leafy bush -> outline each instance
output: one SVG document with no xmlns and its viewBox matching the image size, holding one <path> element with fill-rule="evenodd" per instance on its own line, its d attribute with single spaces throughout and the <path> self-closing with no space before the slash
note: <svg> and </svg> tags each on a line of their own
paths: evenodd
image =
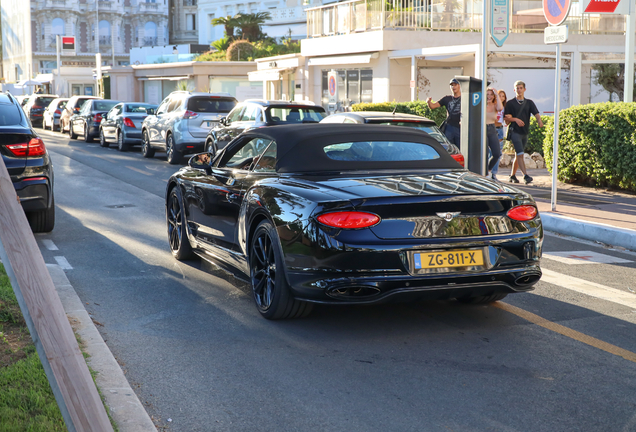
<svg viewBox="0 0 636 432">
<path fill-rule="evenodd" d="M 577 105 L 561 111 L 559 119 L 559 146 L 558 179 L 565 182 L 576 182 L 615 187 L 636 191 L 636 103 L 596 103 L 598 104 Z M 547 167 L 552 171 L 552 155 L 554 126 L 552 122 L 546 129 L 543 148 Z"/>
<path fill-rule="evenodd" d="M 210 51 L 203 53 L 195 58 L 194 59 L 193 61 L 227 61 L 227 56 L 225 51 L 219 51 L 215 52 Z"/>
<path fill-rule="evenodd" d="M 445 107 L 441 107 L 433 110 L 430 109 L 425 101 L 417 100 L 416 101 L 402 102 L 365 103 L 361 103 L 352 105 L 352 111 L 374 111 L 391 112 L 396 108 L 396 112 L 417 115 L 425 117 L 434 121 L 440 126 L 447 116 Z"/>
<path fill-rule="evenodd" d="M 211 45 L 219 51 L 226 51 L 228 48 L 232 40 L 227 36 L 225 36 L 211 43 Z"/>
<path fill-rule="evenodd" d="M 229 46 L 226 52 L 226 57 L 227 61 L 235 61 L 248 60 L 248 58 L 253 58 L 255 49 L 252 43 L 244 39 L 240 39 L 232 42 Z"/>
</svg>

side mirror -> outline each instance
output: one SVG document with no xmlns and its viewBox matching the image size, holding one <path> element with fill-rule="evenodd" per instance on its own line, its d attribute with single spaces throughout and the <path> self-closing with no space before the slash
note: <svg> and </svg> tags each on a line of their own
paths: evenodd
<svg viewBox="0 0 636 432">
<path fill-rule="evenodd" d="M 215 155 L 211 152 L 205 152 L 203 153 L 196 154 L 189 159 L 188 165 L 193 168 L 205 170 L 207 174 L 211 174 L 211 165 Z"/>
<path fill-rule="evenodd" d="M 219 119 L 219 123 L 223 125 L 227 125 L 227 117 L 222 117 Z"/>
<path fill-rule="evenodd" d="M 104 113 L 102 116 L 102 120 L 104 120 L 108 119 L 108 113 Z"/>
</svg>

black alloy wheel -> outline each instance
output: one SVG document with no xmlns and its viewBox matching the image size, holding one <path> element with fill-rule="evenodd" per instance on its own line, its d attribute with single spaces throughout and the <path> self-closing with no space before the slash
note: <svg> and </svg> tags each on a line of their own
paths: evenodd
<svg viewBox="0 0 636 432">
<path fill-rule="evenodd" d="M 143 157 L 146 158 L 150 158 L 154 157 L 155 153 L 155 149 L 151 148 L 148 134 L 147 130 L 144 130 L 142 134 L 142 141 L 141 152 Z"/>
<path fill-rule="evenodd" d="M 73 123 L 71 122 L 69 122 L 69 135 L 70 139 L 77 139 L 78 135 L 74 133 L 73 127 Z"/>
<path fill-rule="evenodd" d="M 188 260 L 194 258 L 194 254 L 187 236 L 187 232 L 186 221 L 180 191 L 177 185 L 170 193 L 166 209 L 166 214 L 168 234 L 169 243 L 172 254 L 177 260 Z"/>
<path fill-rule="evenodd" d="M 106 141 L 103 130 L 104 129 L 100 128 L 100 135 L 99 137 L 100 139 L 99 143 L 101 147 L 107 148 L 109 147 L 109 143 Z"/>
<path fill-rule="evenodd" d="M 274 227 L 269 221 L 263 221 L 257 227 L 252 238 L 249 257 L 251 281 L 253 296 L 257 309 L 264 318 L 273 320 L 295 318 L 307 316 L 313 308 L 313 304 L 296 300 L 292 295 L 285 274 L 281 248 L 279 242 L 278 236 Z"/>
<path fill-rule="evenodd" d="M 179 164 L 183 156 L 182 153 L 175 149 L 174 144 L 174 139 L 172 134 L 168 134 L 167 138 L 166 149 L 166 155 L 168 163 L 172 165 Z"/>
<path fill-rule="evenodd" d="M 117 138 L 118 150 L 121 152 L 125 152 L 129 150 L 129 145 L 124 142 L 124 135 L 123 131 L 119 130 L 117 132 Z"/>
<path fill-rule="evenodd" d="M 86 143 L 92 142 L 93 140 L 91 136 L 90 138 L 89 132 L 89 128 L 87 123 L 85 121 L 84 125 L 84 129 L 83 138 Z"/>
</svg>

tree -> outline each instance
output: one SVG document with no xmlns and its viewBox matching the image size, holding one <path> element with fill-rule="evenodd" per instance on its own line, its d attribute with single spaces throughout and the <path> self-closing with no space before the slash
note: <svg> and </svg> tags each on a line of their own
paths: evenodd
<svg viewBox="0 0 636 432">
<path fill-rule="evenodd" d="M 240 27 L 240 36 L 244 39 L 253 42 L 257 40 L 262 36 L 261 25 L 271 19 L 271 14 L 268 12 L 259 12 L 254 14 L 240 14 L 236 16 L 237 22 L 237 26 Z"/>
<path fill-rule="evenodd" d="M 236 15 L 233 17 L 229 16 L 216 18 L 212 19 L 211 24 L 216 26 L 217 25 L 223 25 L 225 31 L 226 37 L 230 38 L 234 38 L 234 29 L 238 26 L 237 17 L 240 15 Z"/>
<path fill-rule="evenodd" d="M 624 97 L 624 85 L 625 79 L 624 75 L 625 69 L 625 65 L 621 63 L 610 63 L 608 64 L 597 64 L 592 66 L 592 70 L 596 71 L 596 73 L 593 77 L 593 83 L 602 87 L 609 93 L 609 100 L 612 101 L 612 95 L 616 94 L 619 101 L 623 101 Z M 636 84 L 634 87 L 635 92 L 631 99 L 636 102 Z"/>
</svg>

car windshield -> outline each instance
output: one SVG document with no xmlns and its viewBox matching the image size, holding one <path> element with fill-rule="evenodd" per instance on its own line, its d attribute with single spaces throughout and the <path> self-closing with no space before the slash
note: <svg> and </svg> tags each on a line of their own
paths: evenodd
<svg viewBox="0 0 636 432">
<path fill-rule="evenodd" d="M 379 121 L 375 122 L 371 122 L 369 123 L 387 125 L 401 126 L 413 128 L 426 132 L 442 144 L 450 144 L 446 137 L 437 126 L 432 124 L 428 123 L 413 121 Z"/>
<path fill-rule="evenodd" d="M 108 111 L 114 106 L 120 102 L 114 101 L 96 101 L 93 106 L 93 110 L 98 111 Z"/>
<path fill-rule="evenodd" d="M 224 98 L 212 96 L 199 96 L 197 97 L 191 97 L 188 101 L 187 110 L 199 113 L 229 113 L 237 104 L 236 100 L 232 98 Z"/>
<path fill-rule="evenodd" d="M 12 104 L 0 104 L 0 126 L 7 126 L 20 124 L 21 120 L 20 114 L 17 107 Z"/>
<path fill-rule="evenodd" d="M 410 142 L 388 141 L 365 141 L 361 142 L 350 142 L 327 145 L 323 149 L 326 155 L 331 159 L 341 161 L 377 162 L 394 161 L 424 161 L 437 159 L 441 156 L 434 148 L 426 144 Z"/>
<path fill-rule="evenodd" d="M 266 110 L 267 115 L 271 122 L 278 124 L 290 124 L 306 122 L 320 122 L 326 115 L 324 111 L 321 107 L 310 107 L 288 106 L 281 106 L 277 107 L 271 107 Z"/>
<path fill-rule="evenodd" d="M 141 113 L 154 114 L 156 107 L 155 105 L 134 104 L 130 104 L 125 106 L 125 111 L 129 113 Z"/>
</svg>

